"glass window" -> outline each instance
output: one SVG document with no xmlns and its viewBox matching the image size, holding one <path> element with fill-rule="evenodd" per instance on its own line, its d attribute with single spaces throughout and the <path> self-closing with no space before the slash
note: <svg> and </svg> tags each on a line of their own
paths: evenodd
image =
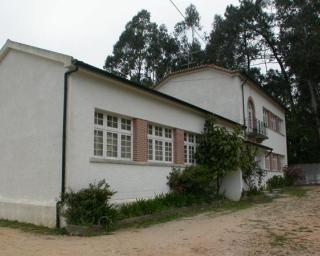
<svg viewBox="0 0 320 256">
<path fill-rule="evenodd" d="M 165 128 L 165 137 L 168 138 L 172 138 L 172 130 L 167 128 Z"/>
<path fill-rule="evenodd" d="M 165 161 L 168 162 L 172 162 L 172 143 L 170 142 L 165 142 Z"/>
<path fill-rule="evenodd" d="M 117 133 L 107 132 L 107 157 L 111 157 L 116 158 L 118 155 L 118 135 Z"/>
<path fill-rule="evenodd" d="M 195 164 L 195 158 L 194 156 L 196 151 L 197 143 L 198 139 L 196 134 L 185 132 L 184 135 L 184 160 L 185 164 Z"/>
<path fill-rule="evenodd" d="M 103 125 L 103 114 L 98 112 L 95 112 L 95 116 L 94 121 L 95 125 Z"/>
<path fill-rule="evenodd" d="M 114 128 L 118 128 L 118 118 L 114 116 L 108 115 L 107 118 L 107 126 L 110 127 Z"/>
<path fill-rule="evenodd" d="M 154 135 L 157 136 L 162 137 L 162 127 L 156 126 L 154 128 Z"/>
<path fill-rule="evenodd" d="M 99 130 L 94 130 L 94 155 L 97 156 L 103 156 L 103 131 Z"/>
<path fill-rule="evenodd" d="M 163 142 L 158 140 L 155 140 L 155 160 L 158 161 L 163 161 Z"/>
<path fill-rule="evenodd" d="M 130 119 L 119 117 L 113 115 L 105 114 L 95 111 L 94 118 L 95 127 L 94 134 L 94 156 L 116 159 L 123 159 L 130 160 L 132 157 L 132 124 Z M 120 126 L 117 122 L 121 122 Z"/>
<path fill-rule="evenodd" d="M 172 129 L 155 125 L 148 125 L 148 160 L 153 161 L 173 162 L 173 140 Z"/>
<path fill-rule="evenodd" d="M 148 125 L 148 134 L 151 135 L 153 134 L 153 126 L 152 125 Z"/>
<path fill-rule="evenodd" d="M 126 130 L 131 131 L 131 120 L 127 119 L 121 118 L 121 128 L 122 130 Z"/>
<path fill-rule="evenodd" d="M 148 160 L 153 160 L 153 141 L 152 139 L 148 139 Z"/>
</svg>

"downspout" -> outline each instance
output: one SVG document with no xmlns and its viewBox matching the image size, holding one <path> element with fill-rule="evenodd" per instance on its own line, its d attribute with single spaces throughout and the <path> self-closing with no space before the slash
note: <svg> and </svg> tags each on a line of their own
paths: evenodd
<svg viewBox="0 0 320 256">
<path fill-rule="evenodd" d="M 68 95 L 68 79 L 71 74 L 76 72 L 78 71 L 78 67 L 74 61 L 73 60 L 72 66 L 69 70 L 65 72 L 64 77 L 64 86 L 63 107 L 63 125 L 62 130 L 63 128 L 62 135 L 62 162 L 61 183 L 61 195 L 62 201 L 66 188 L 66 147 L 67 142 L 66 138 L 67 132 L 67 117 Z M 61 203 L 57 202 L 56 209 L 56 227 L 59 228 L 60 226 L 60 204 Z"/>
<path fill-rule="evenodd" d="M 245 117 L 245 110 L 244 95 L 244 86 L 247 81 L 248 80 L 243 80 L 241 85 L 242 93 L 242 103 L 243 119 L 243 124 L 246 128 Z"/>
</svg>

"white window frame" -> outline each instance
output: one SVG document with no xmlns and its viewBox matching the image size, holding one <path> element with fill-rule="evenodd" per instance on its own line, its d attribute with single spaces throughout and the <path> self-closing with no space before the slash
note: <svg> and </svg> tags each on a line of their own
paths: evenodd
<svg viewBox="0 0 320 256">
<path fill-rule="evenodd" d="M 174 149 L 173 132 L 172 128 L 152 123 L 148 123 L 148 162 L 163 163 L 173 163 L 174 153 Z M 156 146 L 156 141 L 158 141 L 162 143 L 162 160 L 156 160 L 156 150 L 155 152 Z M 172 154 L 167 157 L 171 157 L 170 161 L 166 160 L 166 143 L 171 143 L 171 153 Z M 149 141 L 152 141 L 152 153 L 150 150 L 150 145 Z M 150 159 L 150 151 L 151 153 L 152 159 Z M 168 138 L 167 134 L 168 136 L 170 132 L 170 136 Z M 152 134 L 149 134 L 151 130 Z"/>
<path fill-rule="evenodd" d="M 116 114 L 98 110 L 96 109 L 94 112 L 94 129 L 93 136 L 95 133 L 95 131 L 102 131 L 103 133 L 103 145 L 102 156 L 96 155 L 94 154 L 95 152 L 95 143 L 94 141 L 93 149 L 93 156 L 96 158 L 116 160 L 120 160 L 131 161 L 133 160 L 133 126 L 132 119 L 128 117 Z M 107 133 L 113 133 L 117 134 L 117 157 L 115 157 L 107 156 Z M 125 135 L 130 136 L 131 140 L 130 141 L 130 158 L 125 158 L 121 156 L 122 143 L 121 142 L 121 135 Z M 116 118 L 117 122 L 117 128 L 113 127 L 109 127 L 107 124 L 108 119 L 108 115 Z M 131 129 L 129 130 L 125 129 L 121 129 L 122 119 L 129 120 Z M 102 114 L 103 116 L 103 123 L 101 126 L 100 124 L 96 124 L 96 113 Z"/>
<path fill-rule="evenodd" d="M 196 164 L 195 155 L 197 148 L 197 143 L 198 137 L 197 139 L 197 134 L 185 131 L 184 134 L 184 161 L 185 165 L 192 165 Z M 193 161 L 190 160 L 190 156 L 191 152 L 190 151 L 190 147 L 193 147 L 194 151 L 193 156 Z M 193 142 L 191 141 L 190 140 L 191 136 L 193 136 Z"/>
</svg>

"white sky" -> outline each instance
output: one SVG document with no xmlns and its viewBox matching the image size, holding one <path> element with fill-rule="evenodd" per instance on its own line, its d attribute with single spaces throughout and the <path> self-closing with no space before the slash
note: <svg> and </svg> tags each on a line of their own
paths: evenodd
<svg viewBox="0 0 320 256">
<path fill-rule="evenodd" d="M 151 12 L 151 20 L 159 24 L 165 24 L 171 32 L 175 23 L 183 19 L 173 6 L 169 0 L 115 0 L 115 1 L 103 0 L 0 0 L 0 48 L 4 44 L 7 39 L 70 55 L 78 59 L 101 68 L 104 64 L 105 57 L 112 53 L 113 46 L 117 41 L 124 28 L 125 24 L 141 9 L 145 9 Z M 213 19 L 215 14 L 223 14 L 227 5 L 232 4 L 237 5 L 239 0 L 174 0 L 177 6 L 184 12 L 185 8 L 192 3 L 196 6 L 201 16 L 201 22 L 203 27 L 203 31 L 210 32 Z"/>
</svg>

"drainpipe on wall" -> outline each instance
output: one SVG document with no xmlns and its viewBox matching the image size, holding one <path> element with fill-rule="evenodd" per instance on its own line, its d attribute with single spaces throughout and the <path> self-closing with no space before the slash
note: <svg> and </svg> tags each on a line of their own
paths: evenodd
<svg viewBox="0 0 320 256">
<path fill-rule="evenodd" d="M 70 70 L 66 71 L 64 75 L 64 86 L 63 107 L 63 116 L 62 147 L 62 162 L 61 183 L 61 196 L 63 197 L 66 187 L 66 149 L 67 143 L 66 139 L 67 131 L 67 116 L 68 96 L 68 79 L 71 74 L 76 72 L 78 71 L 78 67 L 76 64 L 76 60 L 71 63 L 73 64 Z M 60 226 L 60 206 L 59 202 L 57 202 L 56 207 L 56 227 L 59 228 Z"/>
<path fill-rule="evenodd" d="M 246 128 L 245 117 L 245 111 L 244 96 L 244 86 L 247 81 L 248 80 L 242 80 L 241 89 L 242 87 L 242 102 L 243 118 L 243 124 Z"/>
</svg>

